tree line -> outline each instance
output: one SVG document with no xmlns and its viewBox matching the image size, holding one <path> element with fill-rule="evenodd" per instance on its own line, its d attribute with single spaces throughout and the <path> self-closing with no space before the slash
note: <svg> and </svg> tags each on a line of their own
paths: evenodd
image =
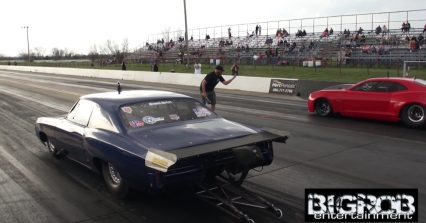
<svg viewBox="0 0 426 223">
<path fill-rule="evenodd" d="M 30 55 L 31 61 L 38 60 L 56 60 L 79 59 L 86 59 L 90 60 L 93 64 L 98 62 L 100 65 L 113 64 L 118 64 L 122 63 L 124 59 L 128 56 L 130 52 L 128 39 L 124 39 L 120 44 L 108 39 L 104 44 L 95 44 L 90 47 L 88 54 L 79 54 L 72 51 L 66 48 L 52 48 L 49 53 L 47 50 L 41 47 L 30 48 Z M 24 60 L 28 60 L 28 52 L 20 52 L 18 57 L 10 57 L 4 56 L 0 54 L 0 60 L 15 60 L 19 59 Z"/>
</svg>

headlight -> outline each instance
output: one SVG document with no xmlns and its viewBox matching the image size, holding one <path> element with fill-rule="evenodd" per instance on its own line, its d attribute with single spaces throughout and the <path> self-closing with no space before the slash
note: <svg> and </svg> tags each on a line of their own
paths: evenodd
<svg viewBox="0 0 426 223">
<path fill-rule="evenodd" d="M 159 150 L 153 149 L 149 149 L 151 150 L 147 152 L 145 159 L 145 165 L 151 168 L 158 170 L 162 172 L 167 172 L 168 168 L 176 163 L 177 159 L 176 155 Z"/>
</svg>

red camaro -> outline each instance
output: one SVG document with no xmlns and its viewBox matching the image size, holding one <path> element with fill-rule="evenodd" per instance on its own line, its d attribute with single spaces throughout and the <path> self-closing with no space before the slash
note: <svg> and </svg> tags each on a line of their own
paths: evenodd
<svg viewBox="0 0 426 223">
<path fill-rule="evenodd" d="M 308 102 L 308 108 L 310 112 L 315 112 L 321 116 L 327 116 L 334 113 L 338 113 L 344 116 L 373 119 L 396 122 L 400 120 L 408 126 L 413 127 L 425 126 L 426 94 L 426 80 L 411 78 L 372 78 L 360 82 L 354 85 L 348 84 L 338 85 L 314 92 L 310 94 Z"/>
</svg>

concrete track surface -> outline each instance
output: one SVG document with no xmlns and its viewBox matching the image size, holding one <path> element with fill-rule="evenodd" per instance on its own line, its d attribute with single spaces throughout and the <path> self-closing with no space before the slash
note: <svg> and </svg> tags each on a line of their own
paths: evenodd
<svg viewBox="0 0 426 223">
<path fill-rule="evenodd" d="M 61 115 L 67 112 L 78 97 L 85 94 L 115 90 L 116 80 L 95 79 L 36 73 L 0 71 L 0 222 L 136 222 L 140 223 L 167 222 L 181 223 L 202 222 L 234 222 L 234 219 L 197 199 L 190 193 L 166 194 L 159 196 L 148 196 L 141 193 L 134 193 L 132 198 L 127 200 L 118 200 L 111 197 L 106 191 L 101 176 L 91 172 L 70 160 L 54 160 L 34 134 L 34 124 L 37 117 Z M 275 202 L 284 212 L 283 219 L 276 219 L 263 211 L 250 209 L 248 213 L 258 222 L 304 222 L 304 188 L 419 188 L 419 222 L 426 222 L 426 129 L 408 129 L 399 124 L 342 118 L 321 118 L 307 113 L 306 101 L 282 96 L 222 90 L 217 92 L 218 98 L 217 113 L 228 119 L 249 125 L 274 128 L 291 132 L 288 144 L 275 144 L 275 159 L 272 165 L 264 168 L 262 172 L 251 171 L 244 185 Z M 175 91 L 199 98 L 197 88 L 148 83 L 122 82 L 123 89 L 155 89 Z"/>
</svg>

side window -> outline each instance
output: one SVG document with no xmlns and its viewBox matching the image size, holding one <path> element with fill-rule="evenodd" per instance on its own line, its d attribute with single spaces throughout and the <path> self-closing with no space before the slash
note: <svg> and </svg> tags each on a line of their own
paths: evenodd
<svg viewBox="0 0 426 223">
<path fill-rule="evenodd" d="M 398 83 L 394 82 L 379 82 L 375 87 L 375 91 L 380 92 L 393 92 L 405 90 L 407 89 L 406 87 Z"/>
<path fill-rule="evenodd" d="M 369 92 L 374 91 L 375 86 L 379 83 L 375 81 L 369 81 L 357 86 L 352 90 L 357 91 L 364 91 Z"/>
<path fill-rule="evenodd" d="M 94 103 L 90 101 L 84 100 L 80 100 L 74 107 L 70 112 L 67 117 L 68 120 L 76 123 L 82 125 L 87 126 L 88 122 L 94 106 Z"/>
<path fill-rule="evenodd" d="M 88 126 L 88 127 L 92 128 L 101 129 L 119 133 L 118 132 L 117 128 L 113 125 L 110 119 L 110 116 L 104 111 L 96 104 L 94 107 Z"/>
</svg>

